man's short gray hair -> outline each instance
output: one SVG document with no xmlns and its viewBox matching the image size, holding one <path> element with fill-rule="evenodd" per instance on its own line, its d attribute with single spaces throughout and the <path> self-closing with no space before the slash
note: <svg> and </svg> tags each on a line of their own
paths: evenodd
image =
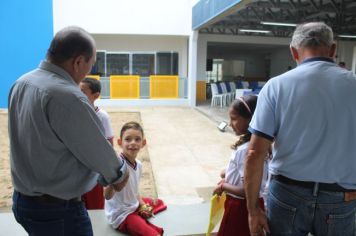
<svg viewBox="0 0 356 236">
<path fill-rule="evenodd" d="M 95 42 L 92 36 L 88 32 L 83 29 L 79 27 L 73 26 L 69 26 L 57 32 L 51 43 L 46 55 L 47 59 L 54 63 L 62 63 L 67 60 L 81 55 L 85 57 L 88 62 L 95 52 L 94 53 L 95 47 Z"/>
<path fill-rule="evenodd" d="M 333 44 L 333 33 L 331 28 L 323 22 L 310 22 L 312 23 L 307 23 L 299 25 L 297 27 L 293 34 L 292 39 L 291 46 L 297 49 L 304 47 L 319 47 L 323 45 L 329 47 Z"/>
</svg>

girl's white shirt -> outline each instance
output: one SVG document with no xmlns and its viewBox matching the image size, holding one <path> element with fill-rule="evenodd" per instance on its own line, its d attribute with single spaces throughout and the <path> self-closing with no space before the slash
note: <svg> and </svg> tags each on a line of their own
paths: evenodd
<svg viewBox="0 0 356 236">
<path fill-rule="evenodd" d="M 134 168 L 131 164 L 126 161 L 128 166 L 129 176 L 130 176 L 126 185 L 120 192 L 115 192 L 114 196 L 109 200 L 105 200 L 105 214 L 109 224 L 115 229 L 117 229 L 121 223 L 125 220 L 128 215 L 134 212 L 138 208 L 139 204 L 139 199 L 138 201 L 139 193 L 139 183 L 142 172 L 142 165 L 140 161 L 136 159 L 136 167 Z"/>
<path fill-rule="evenodd" d="M 243 187 L 244 183 L 244 162 L 246 153 L 248 149 L 249 143 L 250 142 L 247 142 L 237 147 L 237 148 L 232 154 L 229 162 L 226 168 L 225 175 L 225 182 L 239 187 Z M 262 197 L 265 195 L 265 191 L 266 185 L 268 178 L 268 164 L 267 159 L 264 163 L 263 174 L 259 196 Z M 235 198 L 244 199 L 243 197 L 232 194 L 230 193 L 226 193 L 229 195 Z"/>
</svg>

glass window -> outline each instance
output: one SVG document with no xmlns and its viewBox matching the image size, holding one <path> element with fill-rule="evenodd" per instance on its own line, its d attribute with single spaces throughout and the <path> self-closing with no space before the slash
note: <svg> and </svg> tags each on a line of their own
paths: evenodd
<svg viewBox="0 0 356 236">
<path fill-rule="evenodd" d="M 178 75 L 179 56 L 177 52 L 137 53 L 127 52 L 129 53 L 111 52 L 107 53 L 106 51 L 97 51 L 97 59 L 95 64 L 92 69 L 91 74 L 97 74 L 101 76 L 120 75 L 139 75 L 145 77 L 156 74 L 159 75 Z"/>
<path fill-rule="evenodd" d="M 138 75 L 146 77 L 155 74 L 154 67 L 154 54 L 133 54 L 132 57 L 132 74 L 134 75 Z"/>
<path fill-rule="evenodd" d="M 105 76 L 105 56 L 106 56 L 105 52 L 99 52 L 101 51 L 97 52 L 96 53 L 96 62 L 93 66 L 91 71 L 90 74 L 95 75 Z"/>
<path fill-rule="evenodd" d="M 160 75 L 178 75 L 178 53 L 174 52 L 175 53 L 168 52 L 170 53 L 162 52 L 158 52 L 157 55 L 157 74 Z"/>
<path fill-rule="evenodd" d="M 175 52 L 173 53 L 172 54 L 172 74 L 174 75 L 178 75 L 178 54 L 179 53 Z"/>
<path fill-rule="evenodd" d="M 212 70 L 213 71 L 206 71 L 206 81 L 209 83 L 217 82 L 218 81 L 222 81 L 223 74 L 222 65 L 224 60 L 222 59 L 213 59 Z"/>
<path fill-rule="evenodd" d="M 171 75 L 171 53 L 166 53 L 160 52 L 162 53 L 157 53 L 157 75 Z"/>
<path fill-rule="evenodd" d="M 129 59 L 129 54 L 123 54 L 111 53 L 107 53 L 107 72 L 108 76 L 113 75 L 128 75 L 130 74 Z"/>
</svg>

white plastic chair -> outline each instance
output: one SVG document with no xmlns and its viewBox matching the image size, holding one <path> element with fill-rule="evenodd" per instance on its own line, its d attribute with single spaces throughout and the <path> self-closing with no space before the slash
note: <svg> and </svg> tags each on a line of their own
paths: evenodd
<svg viewBox="0 0 356 236">
<path fill-rule="evenodd" d="M 224 96 L 225 104 L 228 105 L 229 105 L 231 101 L 232 95 L 230 92 L 228 92 L 227 88 L 224 82 L 220 83 L 220 85 Z"/>
<path fill-rule="evenodd" d="M 258 81 L 258 87 L 262 88 L 266 83 L 266 81 Z"/>
<path fill-rule="evenodd" d="M 237 99 L 243 96 L 244 94 L 244 92 L 250 92 L 253 90 L 251 89 L 236 89 L 235 92 L 236 90 L 235 99 Z"/>
<path fill-rule="evenodd" d="M 218 88 L 216 83 L 211 83 L 211 91 L 212 97 L 211 102 L 211 106 L 214 106 L 220 104 L 221 108 L 222 107 L 225 105 L 224 100 L 225 98 L 223 94 L 219 94 Z"/>
<path fill-rule="evenodd" d="M 231 91 L 233 94 L 232 100 L 233 99 L 235 99 L 236 85 L 234 82 L 229 82 L 231 90 Z"/>
<path fill-rule="evenodd" d="M 242 81 L 243 90 L 244 89 L 248 89 L 249 87 L 249 83 L 246 81 Z"/>
</svg>

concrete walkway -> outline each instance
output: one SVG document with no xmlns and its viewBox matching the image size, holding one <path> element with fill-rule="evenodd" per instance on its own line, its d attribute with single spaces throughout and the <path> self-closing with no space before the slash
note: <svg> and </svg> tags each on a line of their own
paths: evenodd
<svg viewBox="0 0 356 236">
<path fill-rule="evenodd" d="M 148 144 L 147 145 L 158 195 L 170 208 L 152 221 L 165 227 L 167 236 L 174 235 L 204 235 L 208 225 L 209 203 L 213 188 L 220 179 L 219 175 L 221 170 L 225 167 L 230 157 L 231 151 L 230 146 L 237 138 L 230 132 L 221 133 L 217 128 L 217 118 L 210 118 L 203 112 L 193 108 L 181 107 L 143 107 L 139 108 L 104 108 L 108 111 L 135 112 L 140 113 Z M 12 213 L 0 213 L 0 225 L 3 229 L 0 234 L 18 236 L 26 234 L 22 227 L 16 223 Z M 106 223 L 103 211 L 90 211 L 95 235 L 109 235 L 118 234 L 109 227 Z M 184 218 L 185 213 L 190 217 Z M 188 204 L 185 206 L 178 206 L 182 204 Z M 195 204 L 205 202 L 205 204 Z M 174 222 L 182 222 L 177 224 Z"/>
<path fill-rule="evenodd" d="M 205 202 L 211 197 L 212 189 L 220 179 L 219 174 L 221 170 L 225 167 L 230 157 L 231 151 L 230 146 L 237 138 L 230 132 L 221 133 L 217 128 L 217 123 L 200 112 L 193 108 L 181 107 L 151 107 L 141 108 L 125 108 L 115 109 L 115 111 L 123 111 L 140 112 L 148 144 L 148 149 L 154 176 L 157 189 L 158 197 L 162 199 L 168 204 L 188 204 Z"/>
</svg>

